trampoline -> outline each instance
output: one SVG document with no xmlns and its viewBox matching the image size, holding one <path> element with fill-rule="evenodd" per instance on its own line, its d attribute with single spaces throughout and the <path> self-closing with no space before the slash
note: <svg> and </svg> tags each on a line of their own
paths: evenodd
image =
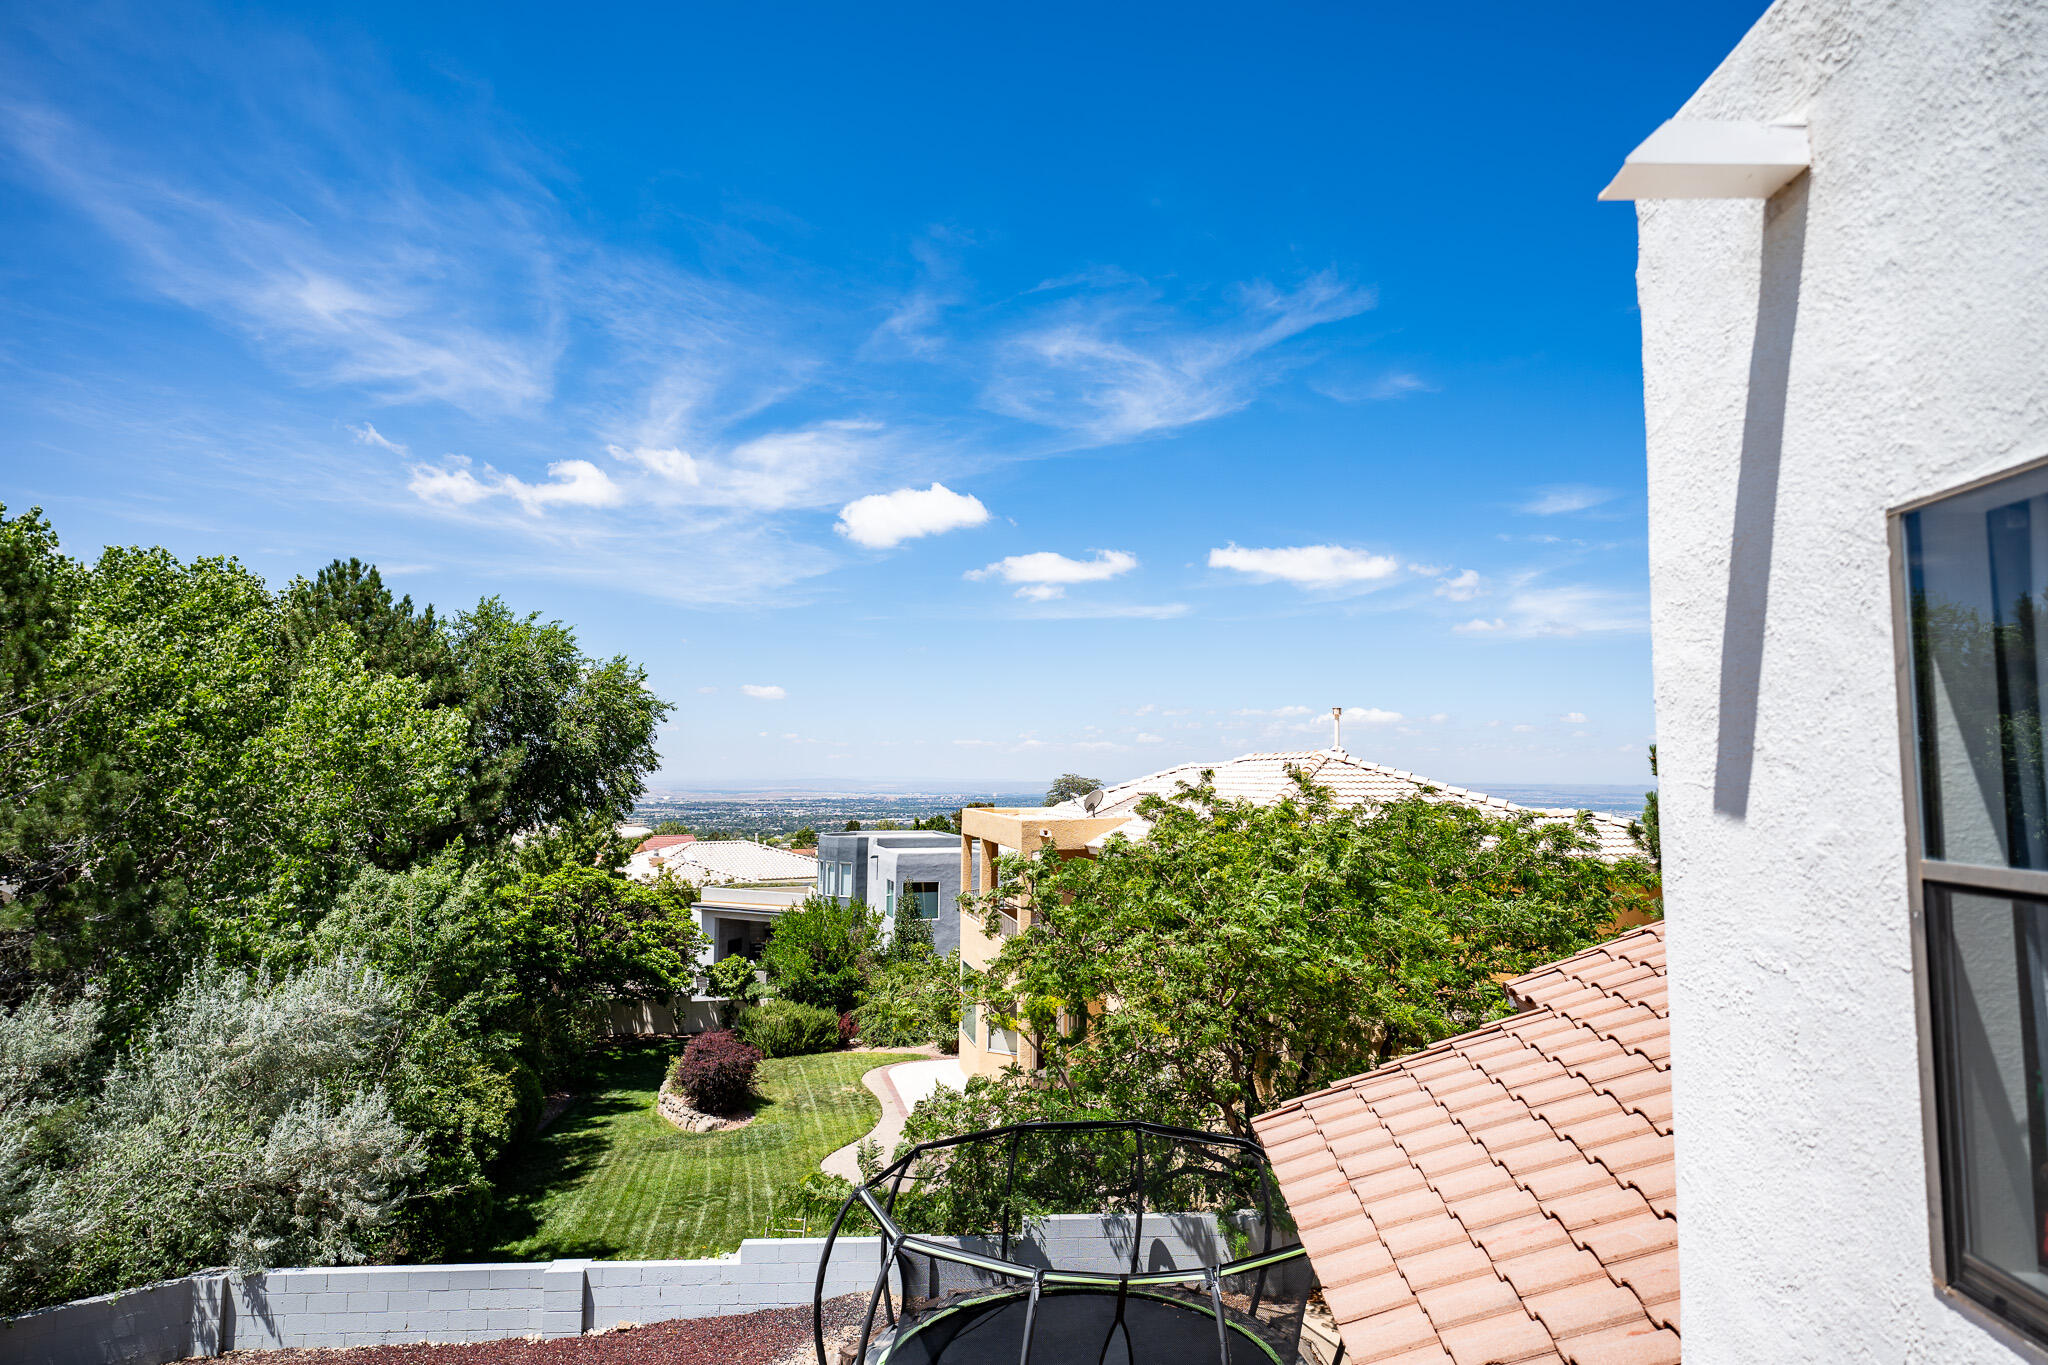
<svg viewBox="0 0 2048 1365">
<path fill-rule="evenodd" d="M 1301 1363 L 1301 1327 L 1315 1280 L 1259 1145 L 1253 1140 L 1147 1123 L 1075 1121 L 1018 1124 L 918 1145 L 855 1189 L 835 1218 L 821 1254 L 814 1303 L 814 1337 L 819 1365 L 1270 1365 Z M 836 1250 L 874 1268 L 856 1346 L 829 1359 L 824 1327 L 827 1280 Z M 879 1230 L 877 1259 L 840 1241 L 850 1219 Z"/>
</svg>

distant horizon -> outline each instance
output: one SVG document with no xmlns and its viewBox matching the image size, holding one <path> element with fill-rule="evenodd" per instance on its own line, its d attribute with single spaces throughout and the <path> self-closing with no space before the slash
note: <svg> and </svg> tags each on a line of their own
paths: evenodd
<svg viewBox="0 0 2048 1365">
<path fill-rule="evenodd" d="M 649 785 L 642 800 L 747 793 L 793 793 L 816 792 L 851 796 L 904 797 L 994 794 L 1013 795 L 1046 792 L 1057 774 L 1040 778 L 972 779 L 932 779 L 826 776 L 811 778 L 705 778 L 694 783 Z M 1549 789 L 1595 793 L 1641 793 L 1658 789 L 1658 780 L 1653 776 L 1640 783 L 1489 781 L 1420 775 L 1431 781 L 1482 792 L 1528 791 Z M 1110 787 L 1146 775 L 1142 773 L 1100 780 Z"/>
</svg>

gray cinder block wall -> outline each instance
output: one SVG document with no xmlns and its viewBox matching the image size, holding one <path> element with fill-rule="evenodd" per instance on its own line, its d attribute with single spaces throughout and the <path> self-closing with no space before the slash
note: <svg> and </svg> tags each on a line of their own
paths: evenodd
<svg viewBox="0 0 2048 1365">
<path fill-rule="evenodd" d="M 285 1269 L 236 1276 L 218 1270 L 0 1320 L 0 1361 L 29 1365 L 152 1365 L 239 1349 L 478 1341 L 527 1336 L 568 1337 L 622 1325 L 808 1305 L 812 1301 L 824 1238 L 748 1239 L 732 1258 L 660 1261 L 559 1260 L 552 1262 Z M 1036 1222 L 1011 1245 L 1013 1260 L 1115 1272 L 1127 1266 L 1134 1228 L 1128 1218 L 1058 1214 Z M 1143 1221 L 1140 1265 L 1146 1269 L 1168 1258 L 1182 1266 L 1228 1259 L 1212 1215 L 1152 1214 Z M 871 1292 L 881 1263 L 877 1237 L 842 1237 L 835 1246 L 825 1289 L 828 1296 Z M 993 1239 L 966 1238 L 969 1248 L 994 1255 Z"/>
</svg>

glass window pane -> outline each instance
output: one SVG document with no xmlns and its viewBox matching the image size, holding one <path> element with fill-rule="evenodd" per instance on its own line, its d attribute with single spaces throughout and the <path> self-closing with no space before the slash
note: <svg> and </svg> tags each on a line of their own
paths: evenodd
<svg viewBox="0 0 2048 1365">
<path fill-rule="evenodd" d="M 1983 1266 L 2039 1293 L 2048 1294 L 2048 1106 L 2044 1106 L 2043 1056 L 2048 1056 L 2048 904 L 1930 886 L 1927 897 L 1931 924 L 1941 945 L 1937 1000 L 1942 1036 L 1938 1050 L 1944 1138 L 1946 1207 L 1963 1275 Z"/>
<path fill-rule="evenodd" d="M 2037 620 L 2048 599 L 2048 470 L 2037 469 L 1941 501 L 1904 517 L 1915 724 L 1925 852 L 1929 857 L 1974 863 L 2048 869 L 2048 769 L 2044 769 L 2041 723 L 2041 678 L 2048 668 Z"/>
</svg>

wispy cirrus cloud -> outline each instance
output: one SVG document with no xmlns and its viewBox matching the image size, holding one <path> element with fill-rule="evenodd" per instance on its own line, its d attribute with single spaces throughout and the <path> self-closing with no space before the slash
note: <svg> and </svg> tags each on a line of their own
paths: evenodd
<svg viewBox="0 0 2048 1365">
<path fill-rule="evenodd" d="M 1224 317 L 1199 325 L 1161 306 L 1155 293 L 1135 287 L 1068 298 L 1013 332 L 999 349 L 996 373 L 983 388 L 983 402 L 998 412 L 1072 432 L 1097 443 L 1126 441 L 1182 428 L 1243 409 L 1286 363 L 1278 348 L 1299 334 L 1372 308 L 1373 296 L 1326 270 L 1288 291 L 1263 282 L 1239 286 Z"/>
<path fill-rule="evenodd" d="M 1473 618 L 1452 627 L 1455 633 L 1510 638 L 1611 636 L 1646 632 L 1649 618 L 1640 594 L 1587 585 L 1540 586 L 1527 584 L 1512 589 L 1497 616 Z"/>
<path fill-rule="evenodd" d="M 1433 594 L 1457 602 L 1469 601 L 1485 592 L 1483 579 L 1476 570 L 1466 569 L 1438 584 Z"/>
<path fill-rule="evenodd" d="M 1565 514 L 1587 510 L 1613 500 L 1618 494 L 1613 490 L 1580 484 L 1548 486 L 1537 490 L 1531 498 L 1517 507 L 1518 511 L 1528 515 L 1549 516 Z"/>
<path fill-rule="evenodd" d="M 724 253 L 678 251 L 614 232 L 584 208 L 574 177 L 476 84 L 396 76 L 369 47 L 308 37 L 268 20 L 108 13 L 41 31 L 38 58 L 4 62 L 12 86 L 0 107 L 0 177 L 90 226 L 93 252 L 124 287 L 206 318 L 308 408 L 365 413 L 326 455 L 355 467 L 322 484 L 332 500 L 434 522 L 451 569 L 599 582 L 711 604 L 801 601 L 789 588 L 845 562 L 850 546 L 905 543 L 971 508 L 894 521 L 868 499 L 957 489 L 968 470 L 1186 428 L 1240 410 L 1303 359 L 1296 339 L 1371 308 L 1372 295 L 1330 270 L 1288 282 L 1166 288 L 1106 267 L 993 300 L 975 298 L 971 231 L 932 227 L 907 249 L 915 277 L 891 298 L 857 275 L 753 238 L 744 219 L 700 225 Z M 1100 605 L 1070 614 L 1180 615 L 1185 604 Z M 302 476 L 265 469 L 253 446 L 244 469 L 283 488 Z M 1064 582 L 1016 583 L 1049 610 Z M 924 387 L 896 382 L 908 368 L 945 376 Z M 204 415 L 218 429 L 239 425 L 226 409 Z"/>
</svg>

